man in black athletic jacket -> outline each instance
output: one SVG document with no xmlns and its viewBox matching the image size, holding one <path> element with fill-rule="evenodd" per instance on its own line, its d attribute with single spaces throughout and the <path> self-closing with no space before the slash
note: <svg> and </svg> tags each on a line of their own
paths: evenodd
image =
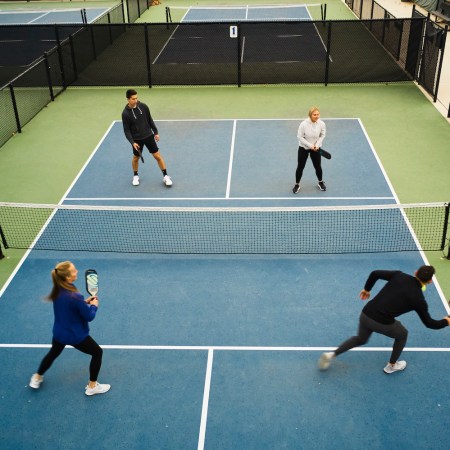
<svg viewBox="0 0 450 450">
<path fill-rule="evenodd" d="M 433 266 L 421 266 L 412 276 L 399 271 L 376 270 L 370 274 L 360 295 L 361 300 L 369 299 L 371 290 L 377 281 L 381 279 L 387 281 L 385 285 L 375 297 L 365 305 L 360 316 L 358 335 L 352 337 L 345 341 L 333 352 L 322 353 L 317 366 L 322 370 L 328 369 L 333 358 L 355 347 L 366 344 L 373 332 L 382 334 L 395 339 L 390 359 L 383 371 L 388 374 L 406 369 L 406 361 L 397 361 L 407 342 L 408 330 L 395 318 L 410 311 L 416 311 L 425 326 L 431 329 L 441 329 L 450 325 L 450 317 L 445 317 L 441 320 L 434 320 L 429 313 L 427 304 L 423 294 L 427 284 L 431 283 L 435 270 Z"/>
</svg>

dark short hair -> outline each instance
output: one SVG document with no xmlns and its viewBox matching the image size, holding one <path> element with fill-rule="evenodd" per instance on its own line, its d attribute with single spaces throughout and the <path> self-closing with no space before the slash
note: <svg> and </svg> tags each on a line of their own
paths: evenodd
<svg viewBox="0 0 450 450">
<path fill-rule="evenodd" d="M 422 265 L 417 271 L 417 278 L 424 283 L 426 283 L 430 281 L 435 273 L 435 268 L 432 266 Z"/>
<path fill-rule="evenodd" d="M 126 92 L 126 97 L 128 100 L 131 96 L 136 95 L 137 95 L 137 91 L 133 89 L 128 89 Z"/>
</svg>

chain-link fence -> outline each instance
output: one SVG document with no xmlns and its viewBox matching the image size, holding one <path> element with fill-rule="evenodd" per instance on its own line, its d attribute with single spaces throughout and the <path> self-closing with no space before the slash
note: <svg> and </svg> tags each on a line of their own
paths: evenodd
<svg viewBox="0 0 450 450">
<path fill-rule="evenodd" d="M 413 73 L 415 81 L 422 86 L 424 90 L 430 94 L 434 102 L 437 102 L 445 51 L 446 38 L 449 30 L 448 25 L 437 23 L 431 20 L 431 14 L 424 15 L 413 6 L 412 17 L 423 19 L 422 23 L 417 22 L 410 25 L 414 27 L 413 34 L 420 37 L 415 41 L 409 41 L 407 45 L 412 49 L 412 45 L 417 48 L 417 52 L 420 56 L 418 61 L 410 58 L 412 53 L 407 52 L 409 59 L 406 63 L 406 67 L 409 73 Z M 375 1 L 373 0 L 346 0 L 347 5 L 360 19 L 385 18 L 396 19 L 393 15 Z M 381 33 L 371 29 L 374 33 L 377 33 L 377 37 L 384 46 L 391 47 L 392 42 L 396 47 L 396 39 L 395 32 L 386 37 L 384 34 L 385 30 Z M 447 117 L 450 117 L 450 104 L 449 106 Z M 401 23 L 397 21 L 397 29 Z"/>
<path fill-rule="evenodd" d="M 395 82 L 415 79 L 421 74 L 424 85 L 436 80 L 436 76 L 430 75 L 422 67 L 434 65 L 435 60 L 427 58 L 428 46 L 422 51 L 422 33 L 426 26 L 426 18 L 418 17 L 399 19 L 389 18 L 337 21 L 276 21 L 227 23 L 223 22 L 156 23 L 112 23 L 110 18 L 104 23 L 76 25 L 33 26 L 33 33 L 53 33 L 56 37 L 56 46 L 46 52 L 45 57 L 33 63 L 24 75 L 17 77 L 1 91 L 2 101 L 0 132 L 0 143 L 4 143 L 15 131 L 19 131 L 27 120 L 67 86 L 115 86 L 216 85 L 332 83 L 358 83 Z M 369 13 L 363 0 L 355 0 L 363 14 L 383 16 L 373 1 Z M 29 89 L 35 99 L 25 107 L 20 100 L 19 89 Z M 138 4 L 140 0 L 128 0 L 128 4 Z M 33 114 L 27 113 L 26 108 L 34 110 Z"/>
</svg>

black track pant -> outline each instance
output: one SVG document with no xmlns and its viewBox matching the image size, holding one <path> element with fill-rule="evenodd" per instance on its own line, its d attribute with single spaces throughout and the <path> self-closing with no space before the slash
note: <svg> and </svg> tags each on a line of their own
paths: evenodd
<svg viewBox="0 0 450 450">
<path fill-rule="evenodd" d="M 319 152 L 306 149 L 302 147 L 298 147 L 298 163 L 295 176 L 296 180 L 296 184 L 299 184 L 303 174 L 303 172 L 309 155 L 313 164 L 318 181 L 322 181 L 322 177 L 323 175 L 321 165 L 321 156 Z"/>
<path fill-rule="evenodd" d="M 375 332 L 393 338 L 394 342 L 393 348 L 389 362 L 392 364 L 396 363 L 406 344 L 408 335 L 407 329 L 398 321 L 388 325 L 380 323 L 370 318 L 361 312 L 358 333 L 358 335 L 352 337 L 341 344 L 335 352 L 336 357 L 337 356 L 355 347 L 363 345 L 367 343 L 372 333 Z"/>
<path fill-rule="evenodd" d="M 90 335 L 79 344 L 72 347 L 84 353 L 92 356 L 89 369 L 90 373 L 90 381 L 97 381 L 98 375 L 101 367 L 103 351 L 102 349 Z M 66 345 L 59 342 L 52 338 L 52 346 L 50 350 L 41 362 L 37 373 L 42 376 L 48 370 L 64 349 Z"/>
</svg>

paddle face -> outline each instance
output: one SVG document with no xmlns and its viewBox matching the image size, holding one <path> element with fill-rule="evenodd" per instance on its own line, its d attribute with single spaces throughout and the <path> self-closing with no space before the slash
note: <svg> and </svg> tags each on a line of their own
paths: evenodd
<svg viewBox="0 0 450 450">
<path fill-rule="evenodd" d="M 323 149 L 318 150 L 320 151 L 321 156 L 327 159 L 331 159 L 331 154 L 327 151 Z"/>
<path fill-rule="evenodd" d="M 85 270 L 86 288 L 87 292 L 92 296 L 97 296 L 98 292 L 98 275 L 96 270 L 92 269 Z"/>
</svg>

